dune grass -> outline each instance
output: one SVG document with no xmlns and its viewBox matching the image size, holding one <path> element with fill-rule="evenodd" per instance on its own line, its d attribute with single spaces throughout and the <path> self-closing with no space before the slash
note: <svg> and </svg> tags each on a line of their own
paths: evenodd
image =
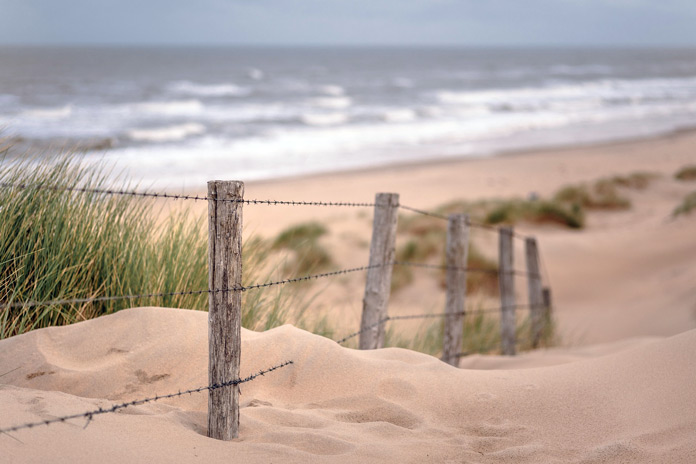
<svg viewBox="0 0 696 464">
<path fill-rule="evenodd" d="M 600 179 L 592 183 L 569 185 L 562 187 L 549 199 L 499 199 L 468 203 L 463 201 L 450 203 L 438 209 L 445 212 L 467 211 L 474 219 L 491 225 L 512 224 L 523 222 L 534 224 L 555 224 L 574 229 L 581 229 L 585 227 L 586 210 L 623 210 L 631 208 L 631 201 L 621 193 L 620 189 L 629 189 L 642 190 L 648 187 L 659 175 L 655 173 L 638 171 L 630 174 Z"/>
<path fill-rule="evenodd" d="M 205 310 L 208 304 L 208 293 L 145 297 L 97 302 L 29 306 L 21 303 L 65 299 L 207 290 L 207 228 L 202 218 L 195 218 L 185 209 L 162 220 L 162 213 L 153 201 L 145 198 L 69 191 L 73 188 L 101 189 L 114 186 L 111 174 L 98 165 L 84 165 L 79 157 L 65 156 L 57 158 L 3 159 L 0 166 L 0 305 L 6 305 L 0 316 L 0 338 L 6 338 L 38 328 L 70 324 L 128 308 L 147 305 Z M 337 331 L 330 317 L 317 313 L 313 294 L 306 287 L 290 284 L 243 292 L 242 326 L 252 330 L 266 330 L 285 323 L 289 323 L 333 339 Z M 278 278 L 265 271 L 263 265 L 275 250 L 318 246 L 317 240 L 328 232 L 319 223 L 306 223 L 286 230 L 272 243 L 256 238 L 245 240 L 243 254 L 244 286 Z M 435 259 L 442 254 L 445 238 L 445 222 L 421 224 L 420 220 L 403 224 L 412 238 L 400 256 L 406 259 Z M 464 352 L 494 352 L 499 341 L 496 316 L 474 312 L 466 318 Z M 441 349 L 442 323 L 426 320 L 414 336 L 397 335 L 398 321 L 390 324 L 390 344 L 434 354 Z M 495 264 L 471 246 L 469 266 L 494 268 Z M 498 287 L 496 279 L 486 284 L 470 284 L 469 288 Z M 127 191 L 134 187 L 124 180 L 114 187 Z"/>
<path fill-rule="evenodd" d="M 680 205 L 675 208 L 672 214 L 674 218 L 681 215 L 687 215 L 691 213 L 696 207 L 696 191 L 690 193 L 685 197 Z"/>
<path fill-rule="evenodd" d="M 607 180 L 616 186 L 621 187 L 639 190 L 645 190 L 652 182 L 660 177 L 659 173 L 644 171 L 638 171 L 625 175 L 621 175 L 612 177 Z"/>
<path fill-rule="evenodd" d="M 696 180 L 696 165 L 687 165 L 678 170 L 674 175 L 675 179 L 682 181 L 692 181 Z"/>
<path fill-rule="evenodd" d="M 25 302 L 126 295 L 206 290 L 208 286 L 207 255 L 207 230 L 201 218 L 193 218 L 185 210 L 161 222 L 153 202 L 142 198 L 66 191 L 76 187 L 99 189 L 111 186 L 109 173 L 99 166 L 85 167 L 79 157 L 64 156 L 52 159 L 42 158 L 3 159 L 0 166 L 0 305 L 17 305 L 3 309 L 0 318 L 0 339 L 38 328 L 73 323 L 130 307 L 151 305 L 192 309 L 207 309 L 208 294 L 178 295 L 85 303 L 31 306 L 20 305 Z M 302 324 L 304 311 L 308 304 L 304 295 L 288 287 L 275 287 L 267 291 L 248 291 L 243 294 L 243 326 L 253 330 L 267 329 L 289 321 Z M 260 240 L 251 240 L 244 244 L 244 284 L 263 282 L 259 265 L 266 252 Z M 123 180 L 119 190 L 133 187 Z"/>
<path fill-rule="evenodd" d="M 468 310 L 463 322 L 463 337 L 460 354 L 464 356 L 475 354 L 500 354 L 501 340 L 499 316 L 479 307 L 473 307 Z M 421 352 L 435 356 L 440 356 L 442 352 L 442 346 L 444 326 L 444 319 L 434 320 L 425 319 L 415 334 L 402 335 L 399 325 L 400 321 L 391 321 L 385 333 L 385 346 L 403 348 Z M 531 322 L 526 312 L 520 312 L 517 316 L 518 321 L 516 331 L 517 351 L 527 351 L 533 349 L 530 332 Z M 559 343 L 553 319 L 547 321 L 540 342 L 540 347 L 550 347 Z"/>
<path fill-rule="evenodd" d="M 299 274 L 307 274 L 324 270 L 332 266 L 333 260 L 329 252 L 319 242 L 319 238 L 329 233 L 325 226 L 316 222 L 307 222 L 288 227 L 277 236 L 272 245 L 272 249 L 277 250 L 285 250 L 289 251 L 294 255 L 283 266 L 283 271 L 285 276 L 295 276 Z"/>
<path fill-rule="evenodd" d="M 398 223 L 398 233 L 403 243 L 397 247 L 395 255 L 397 262 L 431 263 L 445 266 L 446 222 L 433 217 L 419 215 L 401 216 Z M 467 287 L 471 293 L 482 292 L 494 295 L 498 287 L 497 275 L 493 273 L 468 272 L 467 277 Z M 467 266 L 473 268 L 497 271 L 497 263 L 484 255 L 472 240 L 470 241 L 468 255 Z M 393 268 L 392 281 L 392 291 L 397 291 L 411 283 L 414 278 L 414 269 L 405 265 L 398 265 Z M 444 285 L 445 271 L 439 272 L 442 287 Z"/>
<path fill-rule="evenodd" d="M 514 224 L 519 222 L 523 222 L 539 224 L 559 224 L 570 228 L 577 229 L 584 228 L 585 220 L 583 209 L 574 204 L 566 205 L 559 201 L 511 199 L 498 202 L 496 206 L 492 208 L 484 218 L 484 222 L 491 225 L 506 224 Z"/>
</svg>

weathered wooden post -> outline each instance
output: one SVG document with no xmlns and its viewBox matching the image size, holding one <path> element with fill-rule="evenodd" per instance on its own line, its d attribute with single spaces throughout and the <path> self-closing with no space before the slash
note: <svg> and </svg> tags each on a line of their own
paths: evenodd
<svg viewBox="0 0 696 464">
<path fill-rule="evenodd" d="M 377 193 L 375 201 L 372 238 L 371 242 L 369 262 L 370 267 L 367 272 L 361 323 L 361 332 L 359 342 L 359 349 L 376 349 L 383 347 L 385 328 L 380 322 L 387 317 L 387 309 L 390 292 L 393 264 L 395 256 L 395 246 L 399 199 L 399 195 L 394 193 Z"/>
<path fill-rule="evenodd" d="M 528 299 L 530 308 L 531 330 L 531 342 L 532 348 L 537 348 L 540 342 L 543 333 L 544 323 L 542 285 L 540 271 L 538 249 L 536 239 L 532 237 L 525 238 L 525 249 L 526 263 L 528 278 Z"/>
<path fill-rule="evenodd" d="M 546 331 L 548 330 L 552 320 L 552 309 L 553 311 L 552 296 L 551 289 L 547 287 L 542 289 L 543 321 L 543 330 Z"/>
<path fill-rule="evenodd" d="M 453 214 L 449 216 L 446 247 L 446 315 L 444 325 L 442 361 L 452 365 L 458 365 L 462 342 L 466 292 L 466 272 L 468 253 L 469 227 L 469 216 L 463 214 L 457 215 Z"/>
<path fill-rule="evenodd" d="M 514 282 L 513 259 L 513 236 L 514 232 L 512 227 L 501 227 L 499 230 L 499 283 L 501 302 L 501 342 L 502 354 L 507 355 L 514 355 L 516 351 L 516 339 L 515 330 L 516 326 L 515 315 L 515 301 Z"/>
<path fill-rule="evenodd" d="M 241 287 L 242 277 L 242 210 L 244 190 L 244 182 L 232 181 L 209 181 L 208 186 L 209 232 L 209 289 L 213 291 L 209 295 L 209 384 L 213 385 L 231 381 L 239 378 L 239 370 L 241 350 L 240 330 L 241 322 L 241 292 L 233 289 Z M 227 441 L 238 437 L 239 426 L 238 387 L 228 386 L 210 391 L 208 399 L 208 437 Z"/>
</svg>

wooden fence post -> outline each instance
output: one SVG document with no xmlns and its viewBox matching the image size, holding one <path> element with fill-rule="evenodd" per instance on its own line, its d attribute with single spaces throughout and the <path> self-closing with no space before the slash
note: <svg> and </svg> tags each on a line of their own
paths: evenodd
<svg viewBox="0 0 696 464">
<path fill-rule="evenodd" d="M 544 330 L 546 330 L 546 326 L 551 323 L 552 313 L 553 308 L 552 301 L 552 294 L 550 288 L 547 287 L 542 289 L 543 313 L 543 318 Z"/>
<path fill-rule="evenodd" d="M 377 193 L 375 201 L 372 238 L 370 249 L 369 266 L 375 266 L 368 269 L 363 303 L 359 349 L 375 349 L 383 347 L 385 329 L 384 324 L 379 322 L 387 317 L 387 309 L 390 292 L 392 273 L 395 256 L 395 245 L 399 199 L 399 195 L 394 193 Z"/>
<path fill-rule="evenodd" d="M 499 282 L 501 302 L 501 342 L 502 354 L 507 355 L 514 355 L 516 351 L 516 340 L 515 301 L 513 259 L 513 227 L 501 227 L 499 230 Z"/>
<path fill-rule="evenodd" d="M 231 381 L 239 378 L 239 370 L 241 350 L 240 330 L 241 322 L 241 292 L 230 289 L 241 287 L 242 267 L 242 201 L 244 193 L 244 182 L 232 181 L 209 181 L 208 187 L 209 231 L 209 287 L 212 291 L 209 295 L 209 384 L 213 385 Z M 238 437 L 239 423 L 238 386 L 231 386 L 216 389 L 209 392 L 208 401 L 208 437 L 227 441 Z"/>
<path fill-rule="evenodd" d="M 540 342 L 542 335 L 544 326 L 543 304 L 542 285 L 540 271 L 538 249 L 536 239 L 532 237 L 525 238 L 525 249 L 526 263 L 528 278 L 528 299 L 530 308 L 531 330 L 531 342 L 532 348 L 537 348 Z"/>
<path fill-rule="evenodd" d="M 444 326 L 442 360 L 447 363 L 455 366 L 458 365 L 462 344 L 463 327 L 466 293 L 466 272 L 468 253 L 469 227 L 469 216 L 464 214 L 456 215 L 449 215 L 446 249 L 446 316 Z"/>
</svg>

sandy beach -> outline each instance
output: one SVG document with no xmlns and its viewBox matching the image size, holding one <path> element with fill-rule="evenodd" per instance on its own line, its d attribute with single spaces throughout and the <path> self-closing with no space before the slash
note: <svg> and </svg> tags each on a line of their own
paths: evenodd
<svg viewBox="0 0 696 464">
<path fill-rule="evenodd" d="M 201 393 L 94 417 L 86 429 L 84 419 L 2 435 L 2 462 L 229 462 L 402 462 L 543 463 L 696 462 L 696 241 L 696 214 L 673 218 L 671 212 L 696 184 L 676 181 L 672 176 L 682 166 L 696 163 L 696 132 L 681 132 L 657 138 L 505 155 L 247 183 L 246 199 L 371 202 L 377 192 L 398 192 L 404 205 L 429 210 L 450 201 L 551 195 L 562 186 L 645 170 L 660 175 L 643 190 L 626 190 L 633 207 L 624 211 L 589 211 L 585 230 L 574 230 L 548 225 L 519 224 L 517 230 L 538 239 L 553 297 L 561 345 L 514 356 L 476 355 L 463 358 L 458 369 L 427 355 L 397 348 L 360 352 L 288 325 L 262 333 L 242 331 L 242 376 L 290 359 L 295 363 L 242 386 L 240 438 L 228 443 L 205 438 L 207 394 Z M 0 341 L 0 428 L 89 410 L 156 394 L 164 394 L 207 384 L 207 313 L 177 309 L 136 308 L 65 327 L 43 329 Z M 330 232 L 322 240 L 341 269 L 366 264 L 372 211 L 358 208 L 247 206 L 244 210 L 245 235 L 271 238 L 289 225 L 312 220 L 322 222 Z M 319 302 L 324 313 L 348 328 L 359 326 L 364 275 L 327 283 Z M 416 278 L 409 287 L 393 295 L 389 308 L 390 315 L 443 311 L 444 296 L 433 278 Z M 480 231 L 473 237 L 484 250 L 495 250 L 497 236 Z M 515 261 L 523 264 L 520 246 Z"/>
<path fill-rule="evenodd" d="M 671 212 L 686 194 L 694 189 L 693 183 L 675 182 L 672 176 L 681 167 L 696 162 L 696 132 L 682 132 L 652 139 L 621 142 L 603 145 L 511 154 L 487 158 L 404 166 L 247 184 L 245 198 L 370 202 L 376 192 L 397 192 L 403 204 L 427 210 L 457 199 L 471 200 L 516 197 L 525 198 L 532 192 L 547 197 L 562 186 L 642 171 L 661 175 L 645 191 L 625 191 L 634 204 L 630 210 L 617 212 L 590 212 L 586 229 L 577 232 L 555 227 L 521 224 L 517 231 L 537 237 L 553 291 L 561 333 L 566 345 L 614 341 L 632 336 L 673 335 L 696 327 L 696 266 L 696 245 L 694 216 L 671 219 Z M 280 207 L 272 209 L 262 205 L 245 206 L 245 231 L 250 235 L 273 236 L 291 224 L 317 220 L 327 223 L 330 233 L 326 243 L 337 256 L 337 261 L 346 267 L 359 266 L 367 262 L 367 250 L 354 244 L 370 242 L 371 220 L 362 210 L 313 207 Z M 392 299 L 393 314 L 422 312 L 428 306 L 443 308 L 444 296 L 425 280 Z M 359 323 L 363 282 L 358 279 L 347 290 L 331 288 L 337 295 L 334 304 L 352 303 L 342 314 L 351 313 L 353 325 Z M 475 238 L 495 256 L 498 237 L 493 234 L 475 232 Z M 518 246 L 516 263 L 523 265 L 522 247 Z"/>
</svg>

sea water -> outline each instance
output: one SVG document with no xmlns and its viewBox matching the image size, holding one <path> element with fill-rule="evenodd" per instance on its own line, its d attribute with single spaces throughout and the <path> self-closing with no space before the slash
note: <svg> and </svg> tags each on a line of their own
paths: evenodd
<svg viewBox="0 0 696 464">
<path fill-rule="evenodd" d="M 573 49 L 379 48 L 279 48 L 188 47 L 132 48 L 4 47 L 0 49 L 0 135 L 46 150 L 74 146 L 85 148 L 89 159 L 105 160 L 146 185 L 182 188 L 202 188 L 210 178 L 253 180 L 453 157 L 488 156 L 511 150 L 585 143 L 649 136 L 696 126 L 696 49 Z"/>
</svg>

